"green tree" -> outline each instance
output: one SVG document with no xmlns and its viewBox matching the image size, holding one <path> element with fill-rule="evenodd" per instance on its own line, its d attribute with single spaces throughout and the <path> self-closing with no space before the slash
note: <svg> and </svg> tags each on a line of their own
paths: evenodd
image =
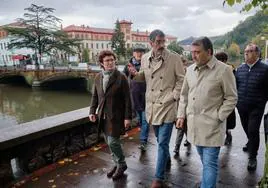
<svg viewBox="0 0 268 188">
<path fill-rule="evenodd" d="M 229 48 L 232 42 L 233 42 L 237 43 L 240 47 L 240 49 L 244 49 L 247 44 L 253 40 L 251 39 L 260 34 L 268 23 L 268 15 L 264 14 L 262 13 L 264 12 L 259 11 L 253 16 L 248 17 L 246 20 L 238 24 L 232 31 L 227 33 L 223 36 L 219 38 L 214 42 L 214 46 L 217 46 L 218 48 L 225 47 L 225 50 Z"/>
<path fill-rule="evenodd" d="M 84 49 L 82 53 L 82 62 L 87 62 L 88 64 L 89 60 L 89 54 L 88 49 Z"/>
<path fill-rule="evenodd" d="M 265 28 L 264 28 L 262 32 L 252 39 L 252 41 L 253 43 L 258 45 L 260 47 L 261 51 L 261 56 L 264 57 L 265 57 L 265 51 L 266 49 L 265 44 L 267 39 L 268 41 L 268 23 Z M 268 53 L 267 51 L 266 53 Z"/>
<path fill-rule="evenodd" d="M 17 21 L 21 23 L 22 27 L 17 28 L 13 27 L 7 27 L 3 28 L 13 37 L 9 45 L 9 49 L 16 48 L 26 48 L 33 49 L 37 55 L 34 57 L 39 57 L 39 63 L 41 63 L 41 58 L 44 53 L 50 55 L 57 52 L 63 52 L 72 54 L 76 53 L 76 49 L 79 45 L 79 41 L 75 39 L 69 39 L 66 33 L 60 30 L 57 25 L 62 20 L 51 14 L 56 10 L 53 8 L 48 8 L 43 6 L 39 6 L 31 3 L 31 6 L 24 9 L 27 13 L 24 13 L 24 18 L 18 18 Z M 38 65 L 37 58 L 36 59 L 36 64 Z"/>
<path fill-rule="evenodd" d="M 232 6 L 237 3 L 243 3 L 244 5 L 241 11 L 242 12 L 251 10 L 253 8 L 258 7 L 263 10 L 267 13 L 268 11 L 268 4 L 267 0 L 252 0 L 248 1 L 244 0 L 224 0 L 223 3 L 224 6 L 226 2 L 229 6 Z"/>
<path fill-rule="evenodd" d="M 179 42 L 173 41 L 167 46 L 168 49 L 175 52 L 179 54 L 182 54 L 184 49 L 177 43 Z"/>
<path fill-rule="evenodd" d="M 239 45 L 233 42 L 233 44 L 232 42 L 230 46 L 227 50 L 229 55 L 231 59 L 234 58 L 238 58 L 240 55 L 240 49 Z"/>
<path fill-rule="evenodd" d="M 112 44 L 111 45 L 112 49 L 119 59 L 120 61 L 120 57 L 125 57 L 126 53 L 125 43 L 124 38 L 124 34 L 121 30 L 120 24 L 118 19 L 116 22 L 116 23 L 113 35 L 111 41 Z"/>
</svg>

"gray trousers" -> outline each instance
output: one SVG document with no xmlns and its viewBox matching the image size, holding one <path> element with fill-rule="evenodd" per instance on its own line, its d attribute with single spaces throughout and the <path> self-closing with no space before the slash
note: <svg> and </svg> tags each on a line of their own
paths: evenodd
<svg viewBox="0 0 268 188">
<path fill-rule="evenodd" d="M 124 156 L 121 144 L 121 142 L 120 138 L 109 136 L 105 134 L 104 133 L 104 137 L 105 141 L 109 147 L 109 148 L 111 152 L 114 163 L 117 167 L 125 166 L 126 164 L 125 160 L 125 156 Z"/>
</svg>

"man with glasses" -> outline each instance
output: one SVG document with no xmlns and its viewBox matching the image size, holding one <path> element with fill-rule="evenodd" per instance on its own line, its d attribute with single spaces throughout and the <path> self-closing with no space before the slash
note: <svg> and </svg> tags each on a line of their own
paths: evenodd
<svg viewBox="0 0 268 188">
<path fill-rule="evenodd" d="M 115 180 L 121 178 L 127 168 L 127 166 L 121 145 L 120 136 L 125 134 L 125 129 L 129 127 L 131 122 L 132 110 L 131 105 L 129 85 L 126 76 L 116 69 L 116 57 L 114 53 L 108 50 L 100 51 L 99 60 L 100 64 L 102 68 L 102 72 L 98 73 L 94 81 L 94 87 L 91 103 L 89 115 L 89 121 L 96 122 L 98 118 L 98 137 L 102 133 L 104 134 L 104 138 L 112 154 L 113 158 L 114 164 L 111 169 L 107 173 L 107 177 Z"/>
<path fill-rule="evenodd" d="M 183 128 L 185 119 L 187 119 L 187 138 L 189 142 L 195 144 L 203 166 L 203 170 L 201 184 L 201 188 L 215 188 L 219 166 L 218 165 L 218 160 L 220 149 L 220 147 L 224 145 L 226 126 L 226 119 L 234 109 L 237 101 L 237 94 L 234 75 L 231 68 L 227 65 L 217 60 L 213 55 L 213 45 L 209 38 L 203 37 L 195 40 L 191 46 L 191 51 L 194 64 L 187 68 L 187 69 L 180 97 L 177 118 L 176 128 Z"/>
<path fill-rule="evenodd" d="M 268 65 L 262 63 L 259 57 L 261 52 L 257 45 L 253 44 L 248 44 L 244 52 L 245 64 L 242 64 L 237 70 L 236 74 L 236 78 L 238 94 L 238 100 L 237 107 L 240 117 L 243 128 L 248 140 L 247 144 L 243 147 L 243 151 L 249 153 L 249 159 L 247 169 L 250 171 L 255 171 L 257 166 L 257 159 L 256 159 L 259 146 L 260 139 L 259 132 L 261 120 L 263 115 L 268 96 Z"/>
<path fill-rule="evenodd" d="M 151 188 L 164 187 L 165 169 L 170 166 L 170 161 L 169 144 L 172 131 L 176 119 L 177 105 L 177 101 L 179 97 L 184 77 L 184 69 L 182 61 L 179 55 L 166 49 L 165 46 L 165 34 L 160 30 L 155 30 L 150 33 L 149 38 L 152 49 L 147 53 L 143 55 L 141 63 L 141 68 L 138 73 L 135 68 L 129 68 L 129 72 L 133 75 L 135 80 L 139 80 L 146 81 L 146 108 L 145 110 L 147 122 L 153 127 L 158 145 L 158 151 L 156 165 L 155 179 L 154 179 Z"/>
</svg>

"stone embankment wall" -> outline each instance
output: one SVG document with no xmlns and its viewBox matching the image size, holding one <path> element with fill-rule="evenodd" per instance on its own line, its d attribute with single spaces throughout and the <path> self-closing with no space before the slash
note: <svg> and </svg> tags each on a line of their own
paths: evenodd
<svg viewBox="0 0 268 188">
<path fill-rule="evenodd" d="M 47 165 L 55 162 L 68 156 L 88 148 L 97 142 L 97 134 L 96 125 L 89 122 L 87 115 L 89 108 L 85 108 L 74 111 L 42 119 L 27 123 L 6 128 L 1 130 L 0 141 L 0 187 L 3 187 L 10 183 L 14 178 L 11 163 L 11 159 L 16 159 L 16 165 L 20 172 L 27 174 Z"/>
</svg>

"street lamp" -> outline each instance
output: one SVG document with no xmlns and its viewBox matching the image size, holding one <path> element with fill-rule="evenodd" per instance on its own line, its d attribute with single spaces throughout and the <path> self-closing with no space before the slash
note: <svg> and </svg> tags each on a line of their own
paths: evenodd
<svg viewBox="0 0 268 188">
<path fill-rule="evenodd" d="M 5 59 L 4 61 L 4 68 L 6 72 L 7 70 L 7 65 Z"/>
<path fill-rule="evenodd" d="M 268 65 L 268 40 L 265 39 L 267 38 L 263 36 L 262 35 L 261 40 L 265 41 L 265 46 L 264 59 L 264 63 L 267 63 Z"/>
<path fill-rule="evenodd" d="M 268 40 L 266 40 L 265 47 L 265 61 L 264 59 L 265 63 L 267 63 L 268 65 Z"/>
</svg>

